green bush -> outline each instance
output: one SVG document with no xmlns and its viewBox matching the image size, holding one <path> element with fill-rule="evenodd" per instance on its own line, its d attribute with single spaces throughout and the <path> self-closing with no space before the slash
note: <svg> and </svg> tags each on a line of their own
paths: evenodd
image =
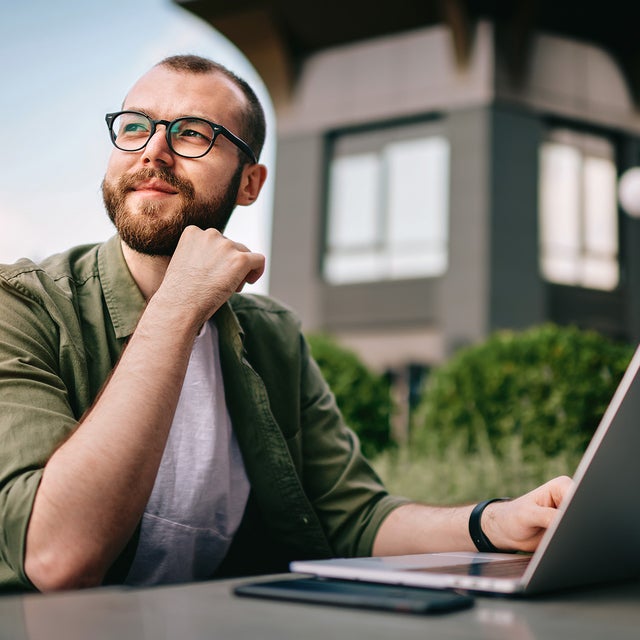
<svg viewBox="0 0 640 640">
<path fill-rule="evenodd" d="M 451 445 L 468 452 L 488 451 L 500 458 L 513 454 L 514 447 L 533 456 L 582 452 L 590 439 L 633 353 L 632 346 L 615 342 L 595 332 L 547 324 L 524 331 L 500 331 L 489 337 L 484 343 L 461 349 L 445 364 L 430 374 L 414 416 L 411 433 L 411 449 L 416 452 L 437 451 L 444 454 Z"/>
<path fill-rule="evenodd" d="M 339 345 L 335 339 L 325 334 L 312 334 L 307 336 L 311 351 L 333 393 L 346 422 L 359 435 L 363 453 L 370 457 L 393 445 L 390 435 L 390 420 L 393 409 L 389 382 L 385 377 L 370 371 L 355 353 Z"/>
</svg>

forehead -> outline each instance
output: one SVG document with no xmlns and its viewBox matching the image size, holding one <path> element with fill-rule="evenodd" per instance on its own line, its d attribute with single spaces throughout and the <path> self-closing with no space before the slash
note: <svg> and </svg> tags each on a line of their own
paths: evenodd
<svg viewBox="0 0 640 640">
<path fill-rule="evenodd" d="M 241 121 L 241 114 L 245 104 L 245 98 L 241 91 L 230 79 L 218 72 L 198 73 L 179 72 L 165 67 L 154 67 L 136 82 L 127 95 L 122 108 L 141 110 L 155 118 L 171 119 L 187 115 L 201 116 L 223 125 L 232 130 L 237 130 Z"/>
</svg>

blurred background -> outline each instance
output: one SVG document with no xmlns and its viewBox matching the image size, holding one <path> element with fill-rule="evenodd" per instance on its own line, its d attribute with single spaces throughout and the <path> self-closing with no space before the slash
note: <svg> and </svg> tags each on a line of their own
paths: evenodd
<svg viewBox="0 0 640 640">
<path fill-rule="evenodd" d="M 594 371 L 606 382 L 597 413 L 621 374 L 630 354 L 607 356 L 610 343 L 633 345 L 640 339 L 640 192 L 636 168 L 640 163 L 640 4 L 617 0 L 601 5 L 563 0 L 396 0 L 392 3 L 348 0 L 305 3 L 294 0 L 113 0 L 108 2 L 26 0 L 2 5 L 0 25 L 3 143 L 0 149 L 0 262 L 26 255 L 38 258 L 76 243 L 99 241 L 114 233 L 102 209 L 99 187 L 110 148 L 102 116 L 117 107 L 133 81 L 161 57 L 176 53 L 197 53 L 217 59 L 248 80 L 259 92 L 268 114 L 268 141 L 263 158 L 271 173 L 259 203 L 236 211 L 227 234 L 268 255 L 268 274 L 249 290 L 269 293 L 296 309 L 308 334 L 329 337 L 389 383 L 394 407 L 385 411 L 396 442 L 406 442 L 429 374 L 465 348 L 481 344 L 497 332 L 554 326 L 595 332 L 609 342 L 602 348 L 582 347 L 578 338 L 542 331 L 548 352 L 537 347 L 536 371 L 551 358 L 559 357 L 555 380 L 564 377 L 583 349 L 599 356 L 574 370 L 583 379 Z M 555 389 L 548 375 L 541 395 L 549 398 Z M 493 356 L 484 358 L 496 371 L 501 368 Z M 514 354 L 505 370 L 526 357 Z M 564 402 L 556 397 L 553 404 L 562 415 Z"/>
<path fill-rule="evenodd" d="M 640 338 L 640 221 L 619 204 L 619 178 L 640 162 L 640 47 L 637 33 L 640 5 L 614 0 L 603 6 L 564 0 L 399 0 L 374 6 L 364 0 L 330 0 L 316 4 L 282 0 L 180 0 L 178 4 L 212 25 L 245 54 L 267 86 L 276 115 L 277 139 L 269 292 L 296 308 L 308 330 L 327 332 L 364 358 L 369 365 L 392 376 L 399 394 L 410 401 L 431 367 L 445 361 L 462 346 L 477 344 L 499 329 L 517 330 L 548 322 L 595 330 L 613 339 L 634 343 Z"/>
</svg>

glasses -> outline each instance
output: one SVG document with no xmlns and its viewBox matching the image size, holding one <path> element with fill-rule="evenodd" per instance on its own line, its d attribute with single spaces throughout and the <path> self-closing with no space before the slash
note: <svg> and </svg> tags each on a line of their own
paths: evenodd
<svg viewBox="0 0 640 640">
<path fill-rule="evenodd" d="M 188 158 L 200 158 L 207 154 L 213 146 L 218 135 L 222 135 L 230 141 L 250 158 L 253 163 L 257 163 L 257 156 L 246 143 L 223 126 L 199 117 L 181 117 L 171 121 L 163 120 L 154 120 L 143 113 L 135 111 L 122 111 L 106 114 L 105 118 L 110 134 L 111 140 L 115 147 L 123 151 L 134 152 L 142 150 L 147 144 L 156 131 L 157 125 L 162 124 L 166 129 L 166 140 L 169 147 L 175 154 Z"/>
</svg>

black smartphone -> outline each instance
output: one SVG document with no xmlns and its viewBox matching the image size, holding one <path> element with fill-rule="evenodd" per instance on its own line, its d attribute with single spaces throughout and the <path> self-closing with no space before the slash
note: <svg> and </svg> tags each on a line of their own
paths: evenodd
<svg viewBox="0 0 640 640">
<path fill-rule="evenodd" d="M 239 596 L 257 597 L 291 601 L 419 614 L 435 614 L 470 608 L 475 600 L 469 595 L 454 591 L 430 589 L 387 584 L 313 577 L 309 578 L 302 577 L 246 583 L 235 586 L 232 591 Z"/>
</svg>

